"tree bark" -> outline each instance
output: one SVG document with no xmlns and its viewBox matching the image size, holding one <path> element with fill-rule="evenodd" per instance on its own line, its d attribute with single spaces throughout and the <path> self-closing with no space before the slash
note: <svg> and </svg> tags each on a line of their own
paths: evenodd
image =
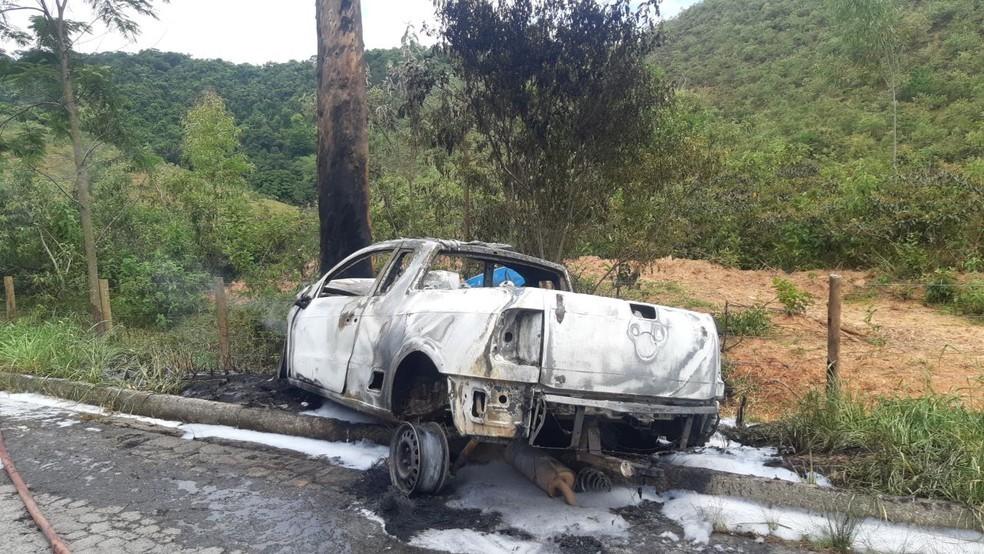
<svg viewBox="0 0 984 554">
<path fill-rule="evenodd" d="M 69 123 L 69 133 L 73 149 L 73 155 L 76 173 L 75 194 L 79 208 L 80 224 L 83 237 L 83 245 L 86 262 L 89 309 L 96 331 L 102 333 L 105 329 L 102 315 L 98 271 L 97 254 L 92 217 L 92 204 L 90 192 L 90 179 L 83 150 L 81 128 L 77 102 L 75 98 L 69 60 L 70 49 L 62 6 L 59 6 L 58 16 L 55 22 L 57 29 L 58 52 L 64 101 Z"/>
<path fill-rule="evenodd" d="M 345 257 L 371 242 L 369 211 L 367 161 L 368 157 L 368 114 L 362 30 L 361 5 L 360 0 L 318 0 L 316 6 L 317 33 L 318 37 L 317 184 L 319 196 L 320 240 L 320 269 L 323 274 Z M 370 271 L 367 264 L 363 272 Z"/>
</svg>

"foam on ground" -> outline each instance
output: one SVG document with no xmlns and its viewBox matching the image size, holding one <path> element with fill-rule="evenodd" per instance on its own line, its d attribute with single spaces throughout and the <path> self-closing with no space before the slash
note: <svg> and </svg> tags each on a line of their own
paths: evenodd
<svg viewBox="0 0 984 554">
<path fill-rule="evenodd" d="M 212 437 L 256 443 L 299 452 L 312 456 L 324 458 L 337 465 L 354 469 L 365 470 L 388 455 L 388 448 L 364 441 L 350 443 L 326 441 L 293 436 L 258 432 L 217 425 L 193 424 L 121 413 L 114 413 L 97 406 L 63 400 L 31 393 L 9 393 L 0 391 L 0 415 L 13 420 L 22 419 L 49 420 L 62 428 L 75 424 L 78 420 L 65 418 L 66 414 L 79 413 L 120 417 L 184 431 L 184 438 L 188 439 Z"/>
<path fill-rule="evenodd" d="M 322 404 L 318 409 L 300 412 L 300 415 L 320 417 L 345 421 L 353 423 L 378 423 L 379 419 L 367 414 L 357 411 L 328 399 L 324 399 Z"/>
<path fill-rule="evenodd" d="M 680 452 L 661 456 L 660 461 L 676 465 L 702 468 L 731 473 L 797 482 L 807 482 L 826 487 L 832 486 L 829 479 L 813 471 L 804 477 L 793 471 L 781 466 L 781 459 L 776 448 L 770 447 L 763 448 L 747 446 L 727 438 L 722 433 L 718 432 L 712 435 L 705 446 L 690 452 Z M 722 418 L 719 423 L 720 427 L 732 428 L 737 424 L 733 418 Z"/>
<path fill-rule="evenodd" d="M 454 553 L 469 554 L 484 552 L 506 552 L 518 554 L 532 554 L 542 552 L 546 550 L 545 546 L 539 543 L 514 538 L 506 535 L 480 532 L 466 529 L 454 529 L 442 530 L 432 529 L 417 534 L 409 540 L 410 545 L 422 548 Z"/>
<path fill-rule="evenodd" d="M 457 488 L 448 506 L 501 513 L 503 525 L 527 532 L 542 541 L 564 534 L 625 537 L 631 524 L 610 510 L 650 500 L 663 503 L 662 513 L 682 526 L 686 540 L 707 543 L 715 529 L 792 540 L 822 541 L 831 534 L 833 516 L 791 509 L 776 509 L 738 498 L 710 496 L 687 491 L 671 491 L 661 496 L 649 488 L 617 487 L 610 492 L 580 493 L 576 507 L 548 497 L 506 463 L 467 466 L 458 473 Z M 338 465 L 365 470 L 388 454 L 388 448 L 368 443 L 340 443 L 237 429 L 224 426 L 190 424 L 123 414 L 111 414 L 184 430 L 186 439 L 213 437 L 264 444 L 325 458 Z M 858 551 L 984 554 L 984 535 L 975 531 L 925 528 L 866 519 L 856 523 L 852 547 Z M 501 534 L 462 529 L 431 530 L 414 535 L 411 545 L 453 552 L 502 551 L 541 552 L 542 545 Z M 13 421 L 20 419 L 47 420 L 54 425 L 67 426 L 66 413 L 112 415 L 100 407 L 29 393 L 0 393 L 0 415 Z M 725 452 L 680 455 L 679 461 L 693 463 L 702 456 L 715 461 L 706 462 L 716 470 L 724 466 L 719 456 L 727 456 L 733 467 L 744 472 L 759 471 L 774 453 L 729 442 L 718 435 L 710 445 Z"/>
<path fill-rule="evenodd" d="M 810 482 L 822 486 L 832 486 L 825 476 L 814 473 L 804 477 L 793 471 L 777 465 L 781 462 L 777 449 L 772 447 L 763 448 L 746 446 L 728 439 L 719 433 L 715 433 L 704 447 L 697 449 L 693 452 L 681 452 L 669 454 L 660 458 L 661 461 L 676 465 L 702 468 L 731 473 L 784 480 L 794 482 Z"/>
<path fill-rule="evenodd" d="M 599 536 L 625 536 L 630 524 L 622 517 L 609 511 L 613 508 L 639 504 L 643 499 L 655 500 L 660 497 L 648 489 L 643 488 L 643 497 L 639 496 L 637 489 L 618 487 L 609 492 L 578 493 L 578 506 L 568 506 L 560 498 L 551 498 L 508 465 L 501 462 L 494 462 L 486 465 L 474 465 L 465 467 L 459 472 L 457 488 L 453 499 L 447 503 L 449 507 L 479 509 L 485 512 L 498 512 L 506 526 L 525 531 L 536 538 L 544 539 L 565 534 Z"/>
<path fill-rule="evenodd" d="M 775 537 L 790 541 L 804 540 L 822 543 L 845 527 L 837 524 L 841 520 L 836 516 L 786 508 L 779 509 L 738 498 L 705 495 L 688 491 L 671 491 L 665 494 L 666 501 L 662 507 L 663 514 L 681 525 L 686 539 L 703 544 L 708 544 L 712 532 L 719 531 Z M 853 550 L 876 552 L 912 552 L 968 554 L 984 554 L 984 535 L 975 531 L 925 528 L 885 522 L 868 518 L 855 523 L 852 544 Z"/>
<path fill-rule="evenodd" d="M 257 443 L 307 454 L 316 457 L 326 458 L 338 465 L 364 471 L 388 455 L 388 448 L 364 441 L 348 443 L 344 442 L 335 442 L 234 428 L 226 426 L 201 424 L 184 424 L 179 427 L 185 432 L 184 438 L 189 439 L 212 437 L 245 442 Z"/>
</svg>

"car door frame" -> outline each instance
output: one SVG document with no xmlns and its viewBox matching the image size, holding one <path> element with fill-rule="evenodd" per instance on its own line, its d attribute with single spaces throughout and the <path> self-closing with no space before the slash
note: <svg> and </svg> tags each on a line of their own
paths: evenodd
<svg viewBox="0 0 984 554">
<path fill-rule="evenodd" d="M 345 395 L 350 358 L 356 342 L 360 319 L 367 302 L 374 297 L 380 285 L 389 273 L 394 259 L 400 250 L 400 244 L 370 247 L 352 254 L 325 274 L 308 289 L 310 301 L 304 306 L 298 305 L 297 310 L 291 317 L 287 352 L 288 356 L 287 377 L 293 384 L 328 395 Z M 325 367 L 321 379 L 315 374 L 318 368 L 311 372 L 299 373 L 295 361 L 297 341 L 298 320 L 315 305 L 316 309 L 327 302 L 341 300 L 339 310 L 326 310 L 325 323 L 322 327 L 326 339 L 332 335 L 332 328 L 348 334 L 336 343 L 336 350 L 325 352 Z M 325 285 L 358 262 L 372 255 L 387 252 L 391 254 L 385 265 L 380 269 L 368 294 L 361 296 L 342 296 L 322 295 Z M 337 318 L 337 325 L 327 321 L 332 315 Z"/>
<path fill-rule="evenodd" d="M 420 250 L 410 246 L 400 246 L 394 252 L 385 272 L 381 274 L 371 294 L 363 305 L 355 342 L 350 356 L 346 388 L 346 396 L 381 409 L 387 409 L 382 399 L 386 374 L 390 368 L 392 358 L 402 344 L 403 328 L 397 321 L 411 284 L 416 281 L 420 266 Z M 410 257 L 410 263 L 402 274 L 394 277 L 393 273 L 404 254 Z M 373 387 L 374 373 L 379 373 L 374 383 L 378 386 Z M 390 286 L 389 290 L 382 290 L 386 285 Z"/>
</svg>

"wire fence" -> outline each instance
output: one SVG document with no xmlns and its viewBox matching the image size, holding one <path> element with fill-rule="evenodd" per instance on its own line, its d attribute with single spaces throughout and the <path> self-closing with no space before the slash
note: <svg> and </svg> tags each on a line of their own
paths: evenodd
<svg viewBox="0 0 984 554">
<path fill-rule="evenodd" d="M 872 288 L 887 289 L 898 289 L 908 291 L 914 291 L 930 287 L 939 288 L 945 288 L 956 291 L 971 289 L 978 290 L 984 290 L 984 281 L 961 284 L 951 284 L 947 283 L 935 284 L 903 282 L 868 284 L 856 286 L 854 290 L 847 291 L 845 297 L 850 298 L 855 291 Z M 776 304 L 777 300 L 773 299 L 762 303 L 750 304 L 726 300 L 726 304 L 729 309 L 747 310 L 752 309 L 762 309 L 772 313 L 781 314 L 785 313 L 784 309 Z M 984 321 L 984 314 L 970 313 L 965 313 L 952 309 L 948 303 L 927 303 L 928 306 L 936 308 L 943 314 L 974 321 Z"/>
</svg>

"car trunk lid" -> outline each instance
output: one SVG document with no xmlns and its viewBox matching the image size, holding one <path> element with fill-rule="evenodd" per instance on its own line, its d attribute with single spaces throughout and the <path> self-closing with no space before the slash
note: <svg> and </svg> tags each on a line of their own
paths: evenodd
<svg viewBox="0 0 984 554">
<path fill-rule="evenodd" d="M 543 362 L 540 377 L 540 383 L 557 391 L 626 395 L 691 400 L 711 400 L 724 391 L 720 379 L 720 360 L 716 327 L 709 315 L 686 310 L 575 293 L 558 292 L 549 298 L 545 310 Z"/>
</svg>

